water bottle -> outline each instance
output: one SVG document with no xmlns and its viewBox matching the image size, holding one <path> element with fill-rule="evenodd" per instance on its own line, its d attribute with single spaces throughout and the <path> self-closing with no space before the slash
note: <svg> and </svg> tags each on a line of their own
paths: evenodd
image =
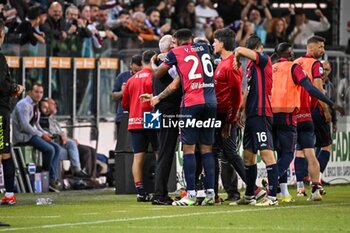
<svg viewBox="0 0 350 233">
<path fill-rule="evenodd" d="M 35 176 L 34 179 L 34 187 L 35 193 L 41 193 L 42 191 L 41 175 L 41 173 L 37 173 L 33 176 Z"/>
<path fill-rule="evenodd" d="M 37 198 L 36 203 L 36 205 L 51 205 L 53 202 L 54 201 L 50 198 Z"/>
<path fill-rule="evenodd" d="M 27 165 L 28 173 L 31 174 L 35 174 L 36 170 L 36 165 L 34 163 L 30 163 Z"/>
</svg>

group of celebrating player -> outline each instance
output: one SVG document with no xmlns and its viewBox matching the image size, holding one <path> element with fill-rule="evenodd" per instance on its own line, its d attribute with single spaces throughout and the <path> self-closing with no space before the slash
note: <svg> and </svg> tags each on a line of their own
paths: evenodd
<svg viewBox="0 0 350 233">
<path fill-rule="evenodd" d="M 163 50 L 165 38 L 159 42 L 162 55 L 155 56 L 153 51 L 144 51 L 142 60 L 143 69 L 134 75 L 126 84 L 122 102 L 123 107 L 129 111 L 129 129 L 131 133 L 134 152 L 133 174 L 139 202 L 149 200 L 143 188 L 141 171 L 144 154 L 148 146 L 148 142 L 152 142 L 153 150 L 159 144 L 156 173 L 156 189 L 152 204 L 169 204 L 181 206 L 197 205 L 196 184 L 196 171 L 199 166 L 203 167 L 205 176 L 204 183 L 206 196 L 200 205 L 213 205 L 217 194 L 216 155 L 213 151 L 213 146 L 218 147 L 227 160 L 234 166 L 246 185 L 245 196 L 230 205 L 246 205 L 269 206 L 278 204 L 277 191 L 280 187 L 281 200 L 285 202 L 294 201 L 287 188 L 287 171 L 298 147 L 298 157 L 305 156 L 308 163 L 308 171 L 312 184 L 312 191 L 308 200 L 321 201 L 323 189 L 320 183 L 320 166 L 315 154 L 315 130 L 318 146 L 322 147 L 321 152 L 328 162 L 330 152 L 323 148 L 330 145 L 329 109 L 338 111 L 344 115 L 344 109 L 336 104 L 324 95 L 323 82 L 323 69 L 320 60 L 324 53 L 324 41 L 323 37 L 313 36 L 307 41 L 307 54 L 294 61 L 292 46 L 288 43 L 282 43 L 276 46 L 275 51 L 271 58 L 263 51 L 264 47 L 259 37 L 251 34 L 245 47 L 234 48 L 236 34 L 231 30 L 227 28 L 218 30 L 214 34 L 214 42 L 212 46 L 200 39 L 193 39 L 191 30 L 181 29 L 175 32 L 173 36 L 166 36 L 167 50 Z M 180 129 L 183 154 L 183 166 L 187 191 L 187 195 L 180 200 L 174 201 L 169 197 L 166 187 L 170 169 L 162 169 L 165 163 L 171 165 L 176 143 L 169 143 L 177 139 L 178 129 L 160 129 L 158 140 L 154 131 L 143 128 L 143 122 L 136 120 L 143 117 L 143 113 L 151 111 L 153 106 L 163 114 L 170 112 L 184 121 L 188 120 L 205 121 L 213 118 L 221 122 L 221 127 L 184 127 Z M 257 188 L 256 184 L 257 172 L 256 155 L 258 151 L 266 166 L 268 183 L 266 196 L 257 204 Z M 244 127 L 243 146 L 243 159 L 237 155 L 236 134 L 237 127 Z M 248 59 L 246 71 L 247 82 L 246 89 L 242 90 L 243 81 L 241 63 L 243 57 Z M 220 62 L 214 70 L 212 56 L 220 56 Z M 195 152 L 197 148 L 201 154 L 201 165 L 196 161 Z M 177 93 L 180 85 L 182 89 L 182 96 Z M 174 100 L 178 105 L 181 101 L 181 106 L 174 107 Z M 277 162 L 273 152 L 277 151 Z M 318 124 L 314 125 L 313 120 L 317 119 Z M 172 109 L 167 108 L 169 102 Z M 173 148 L 165 150 L 167 146 Z"/>
</svg>

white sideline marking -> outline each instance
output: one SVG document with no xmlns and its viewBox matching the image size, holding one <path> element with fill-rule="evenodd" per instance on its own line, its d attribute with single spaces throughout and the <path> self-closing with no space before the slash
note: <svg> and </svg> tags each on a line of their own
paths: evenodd
<svg viewBox="0 0 350 233">
<path fill-rule="evenodd" d="M 33 219 L 37 219 L 52 218 L 61 218 L 61 216 L 60 215 L 56 216 L 21 216 L 15 215 L 17 216 L 1 216 L 2 220 L 4 218 L 10 219 L 15 218 L 13 219 L 24 218 L 29 219 L 27 218 Z"/>
<path fill-rule="evenodd" d="M 85 215 L 83 216 L 88 215 L 96 215 L 100 213 L 94 212 L 92 213 L 82 213 L 79 215 Z"/>
<path fill-rule="evenodd" d="M 91 225 L 105 223 L 120 222 L 137 221 L 157 219 L 162 219 L 178 217 L 198 216 L 203 215 L 215 215 L 220 214 L 237 213 L 252 212 L 269 211 L 281 209 L 291 209 L 310 208 L 322 206 L 326 206 L 329 207 L 334 206 L 349 205 L 350 203 L 341 203 L 339 204 L 332 204 L 326 205 L 328 204 L 308 205 L 293 206 L 279 207 L 259 207 L 251 209 L 228 210 L 224 211 L 203 212 L 189 213 L 185 214 L 185 213 L 181 214 L 171 215 L 151 216 L 141 217 L 129 218 L 125 218 L 105 220 L 101 220 L 86 222 L 69 223 L 55 224 L 38 226 L 28 227 L 8 228 L 0 230 L 0 232 L 11 231 L 21 230 L 42 229 L 46 229 L 60 227 L 70 227 L 86 225 Z M 173 207 L 176 208 L 178 207 Z"/>
<path fill-rule="evenodd" d="M 99 225 L 99 226 L 95 225 L 88 228 L 92 228 L 102 230 L 125 229 L 125 228 L 130 229 L 153 229 L 170 230 L 168 229 L 175 230 L 182 230 L 185 228 L 182 226 L 176 226 L 172 225 L 162 226 L 151 226 L 147 225 L 137 226 L 120 226 L 116 225 L 112 226 Z M 260 226 L 239 226 L 234 225 L 225 227 L 222 226 L 218 226 L 214 227 L 208 226 L 186 226 L 186 229 L 197 230 L 201 230 L 220 231 L 225 230 L 236 231 L 240 230 L 251 231 L 256 230 L 261 231 L 262 227 Z M 301 226 L 288 227 L 274 226 L 264 226 L 264 230 L 276 230 L 290 232 L 300 231 L 304 231 L 309 230 L 309 228 L 305 228 Z M 317 231 L 324 231 L 329 232 L 329 228 L 323 228 L 317 227 Z M 76 227 L 70 227 L 73 228 L 78 228 L 78 226 L 74 226 Z"/>
</svg>

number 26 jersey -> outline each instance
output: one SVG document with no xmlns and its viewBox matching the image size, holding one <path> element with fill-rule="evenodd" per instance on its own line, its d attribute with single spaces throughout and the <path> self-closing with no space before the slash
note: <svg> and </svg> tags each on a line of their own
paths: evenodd
<svg viewBox="0 0 350 233">
<path fill-rule="evenodd" d="M 167 56 L 163 64 L 169 67 L 175 66 L 180 77 L 183 91 L 182 103 L 182 107 L 187 107 L 202 104 L 217 104 L 215 93 L 214 80 L 214 69 L 211 60 L 210 51 L 208 45 L 204 43 L 197 43 L 190 45 L 186 45 L 177 47 L 168 52 Z"/>
</svg>

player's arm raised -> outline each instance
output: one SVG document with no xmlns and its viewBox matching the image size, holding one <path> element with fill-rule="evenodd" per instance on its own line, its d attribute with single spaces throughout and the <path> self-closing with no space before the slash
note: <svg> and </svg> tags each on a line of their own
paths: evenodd
<svg viewBox="0 0 350 233">
<path fill-rule="evenodd" d="M 240 58 L 242 57 L 242 56 L 247 58 L 253 61 L 255 61 L 257 56 L 256 51 L 243 47 L 237 47 L 235 50 L 235 59 L 234 68 L 237 69 L 241 66 Z"/>
</svg>

